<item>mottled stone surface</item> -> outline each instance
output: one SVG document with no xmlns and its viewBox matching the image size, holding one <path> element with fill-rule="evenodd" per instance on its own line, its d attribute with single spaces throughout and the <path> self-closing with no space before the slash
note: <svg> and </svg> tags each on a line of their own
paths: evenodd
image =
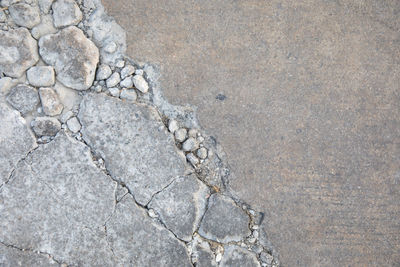
<svg viewBox="0 0 400 267">
<path fill-rule="evenodd" d="M 16 25 L 24 27 L 29 28 L 29 29 L 40 23 L 40 17 L 39 8 L 36 6 L 23 3 L 15 3 L 17 4 L 12 4 L 8 9 L 10 13 L 11 18 L 12 18 Z"/>
<path fill-rule="evenodd" d="M 19 28 L 6 31 L 0 30 L 0 72 L 3 72 L 5 75 L 16 78 L 20 77 L 25 71 L 32 66 L 39 60 L 39 56 L 37 50 L 37 43 L 32 37 L 28 30 L 24 28 Z"/>
<path fill-rule="evenodd" d="M 19 160 L 25 157 L 29 151 L 36 147 L 36 143 L 34 138 L 27 126 L 25 120 L 21 117 L 19 113 L 11 108 L 4 102 L 0 99 L 0 175 L 0 185 L 6 182 Z"/>
<path fill-rule="evenodd" d="M 156 211 L 159 215 L 162 222 L 179 238 L 185 241 L 189 241 L 192 239 L 192 235 L 197 228 L 200 221 L 205 211 L 206 205 L 206 199 L 209 189 L 193 175 L 176 178 L 174 182 L 161 192 L 156 194 L 148 206 Z"/>
<path fill-rule="evenodd" d="M 230 246 L 225 246 L 225 249 L 223 257 L 220 264 L 221 267 L 260 267 L 260 265 L 255 254 L 241 247 L 233 245 L 228 245 Z"/>
<path fill-rule="evenodd" d="M 6 246 L 0 243 L 0 266 L 6 267 L 25 266 L 35 266 L 52 267 L 56 267 L 60 265 L 49 258 L 49 256 L 44 254 L 40 254 L 36 252 L 28 251 L 22 251 L 19 249 Z"/>
<path fill-rule="evenodd" d="M 220 194 L 214 194 L 210 197 L 207 210 L 201 222 L 199 230 L 199 234 L 204 237 L 212 240 L 225 243 L 233 241 L 237 242 L 242 240 L 251 233 L 249 229 L 249 217 L 242 209 L 237 206 L 231 198 Z"/>
<path fill-rule="evenodd" d="M 87 38 L 85 36 L 81 30 L 74 26 L 70 26 L 62 30 L 55 34 L 50 34 L 42 37 L 39 41 L 39 52 L 45 62 L 54 67 L 58 80 L 66 86 L 78 90 L 86 90 L 92 85 L 94 78 L 97 64 L 99 60 L 99 53 L 97 47 Z"/>
<path fill-rule="evenodd" d="M 54 136 L 59 132 L 61 128 L 61 124 L 56 118 L 48 117 L 38 117 L 33 120 L 32 119 L 31 126 L 33 131 L 37 137 L 48 136 Z"/>
<path fill-rule="evenodd" d="M 114 252 L 115 257 L 121 266 L 192 266 L 189 259 L 184 243 L 179 241 L 167 230 L 150 219 L 144 209 L 138 207 L 134 202 L 132 196 L 126 195 L 117 205 L 115 213 L 106 224 L 107 230 L 107 239 Z"/>
<path fill-rule="evenodd" d="M 105 266 L 112 266 L 112 253 L 106 242 L 104 230 L 102 226 L 111 215 L 114 208 L 114 195 L 115 183 L 98 169 L 93 163 L 88 148 L 82 144 L 61 133 L 51 142 L 38 148 L 19 164 L 10 182 L 4 186 L 0 194 L 0 240 L 22 249 L 26 248 L 47 253 L 51 255 L 60 262 L 77 265 L 86 266 L 100 265 Z"/>
<path fill-rule="evenodd" d="M 49 66 L 34 66 L 27 71 L 27 78 L 29 82 L 32 86 L 39 87 L 45 87 L 54 85 L 55 81 L 55 75 L 53 67 Z"/>
<path fill-rule="evenodd" d="M 82 13 L 79 7 L 74 0 L 56 0 L 52 5 L 54 24 L 57 28 L 63 27 L 71 25 L 75 25 L 79 23 L 82 19 Z"/>
<path fill-rule="evenodd" d="M 23 115 L 30 112 L 34 110 L 39 103 L 39 98 L 38 93 L 36 89 L 30 86 L 28 86 L 24 84 L 19 84 L 11 89 L 9 93 L 6 98 L 8 103 L 17 110 Z"/>
<path fill-rule="evenodd" d="M 82 125 L 81 132 L 85 141 L 92 147 L 95 152 L 104 158 L 108 170 L 113 177 L 125 183 L 130 189 L 139 203 L 146 204 L 150 201 L 152 195 L 166 186 L 175 178 L 182 175 L 185 167 L 184 162 L 178 155 L 173 138 L 167 131 L 155 110 L 149 107 L 124 101 L 101 94 L 88 94 L 83 99 L 78 117 Z"/>
<path fill-rule="evenodd" d="M 205 241 L 203 241 L 197 237 L 195 237 L 194 241 L 195 243 L 193 249 L 193 257 L 192 261 L 196 263 L 196 267 L 214 267 L 218 266 L 216 260 L 215 261 L 215 256 L 212 252 L 210 248 L 210 245 Z"/>
<path fill-rule="evenodd" d="M 44 113 L 49 116 L 53 116 L 61 114 L 62 110 L 63 110 L 63 106 L 56 91 L 51 88 L 47 88 L 45 87 L 39 89 L 39 94 L 43 110 Z"/>
</svg>

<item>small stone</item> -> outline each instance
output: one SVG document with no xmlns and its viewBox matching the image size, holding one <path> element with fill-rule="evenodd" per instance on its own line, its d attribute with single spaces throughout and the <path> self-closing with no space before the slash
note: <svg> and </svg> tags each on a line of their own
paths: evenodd
<svg viewBox="0 0 400 267">
<path fill-rule="evenodd" d="M 70 119 L 74 114 L 71 110 L 69 110 L 60 116 L 60 120 L 62 123 L 66 123 L 66 121 Z"/>
<path fill-rule="evenodd" d="M 141 76 L 139 75 L 135 75 L 133 78 L 133 82 L 136 88 L 143 93 L 147 93 L 149 88 L 147 81 Z"/>
<path fill-rule="evenodd" d="M 138 75 L 142 76 L 144 73 L 145 72 L 141 69 L 137 69 L 135 72 L 136 75 Z"/>
<path fill-rule="evenodd" d="M 53 19 L 51 15 L 43 15 L 41 18 L 41 23 L 32 28 L 31 33 L 33 37 L 37 40 L 41 37 L 48 34 L 53 34 L 57 32 L 57 30 L 54 26 L 53 21 Z"/>
<path fill-rule="evenodd" d="M 220 253 L 219 252 L 216 256 L 215 260 L 216 262 L 220 262 L 222 259 L 222 254 Z"/>
<path fill-rule="evenodd" d="M 13 107 L 19 111 L 23 115 L 30 112 L 35 109 L 39 102 L 39 99 L 37 91 L 32 87 L 22 84 L 21 84 L 11 89 L 11 90 L 7 97 L 7 102 Z"/>
<path fill-rule="evenodd" d="M 149 209 L 148 211 L 148 215 L 152 218 L 157 218 L 158 217 L 154 210 L 153 209 Z"/>
<path fill-rule="evenodd" d="M 31 122 L 32 131 L 33 130 L 37 137 L 48 136 L 55 136 L 61 129 L 61 124 L 56 118 L 48 117 L 37 117 L 36 119 Z"/>
<path fill-rule="evenodd" d="M 112 72 L 111 68 L 108 65 L 102 64 L 98 67 L 96 74 L 96 80 L 104 80 L 110 77 L 112 73 Z"/>
<path fill-rule="evenodd" d="M 132 78 L 133 77 L 129 76 L 120 82 L 120 86 L 124 88 L 131 88 L 133 87 L 133 83 Z"/>
<path fill-rule="evenodd" d="M 201 159 L 206 159 L 207 157 L 207 149 L 203 147 L 202 147 L 198 149 L 196 155 L 197 153 L 197 156 Z"/>
<path fill-rule="evenodd" d="M 193 138 L 197 137 L 198 132 L 197 129 L 190 129 L 188 133 L 189 137 L 193 137 Z"/>
<path fill-rule="evenodd" d="M 130 89 L 123 89 L 120 94 L 120 98 L 123 99 L 130 101 L 136 101 L 137 97 L 137 95 L 135 91 L 136 90 Z"/>
<path fill-rule="evenodd" d="M 74 0 L 57 0 L 52 4 L 53 13 L 54 25 L 58 28 L 67 26 L 72 25 L 77 25 L 82 19 L 82 13 L 78 6 Z"/>
<path fill-rule="evenodd" d="M 254 238 L 258 238 L 259 236 L 259 232 L 256 230 L 254 230 L 253 233 Z"/>
<path fill-rule="evenodd" d="M 8 76 L 15 78 L 20 78 L 27 69 L 36 64 L 39 59 L 39 56 L 37 50 L 37 42 L 32 37 L 30 33 L 27 29 L 23 28 L 18 28 L 14 30 L 4 31 L 0 31 L 0 73 L 4 73 L 7 77 Z"/>
<path fill-rule="evenodd" d="M 273 261 L 273 256 L 268 253 L 265 252 L 261 252 L 260 256 L 260 260 L 265 263 L 269 265 L 271 265 Z"/>
<path fill-rule="evenodd" d="M 96 67 L 99 60 L 99 53 L 98 49 L 92 41 L 87 38 L 81 30 L 73 26 L 71 26 L 61 30 L 55 34 L 49 34 L 40 38 L 39 43 L 39 52 L 45 62 L 49 65 L 53 66 L 57 75 L 57 79 L 65 86 L 78 90 L 87 90 L 92 86 L 95 74 Z"/>
<path fill-rule="evenodd" d="M 43 111 L 46 115 L 51 116 L 60 115 L 63 109 L 63 105 L 61 103 L 57 94 L 53 89 L 49 88 L 40 88 L 39 91 L 40 98 L 42 105 Z"/>
<path fill-rule="evenodd" d="M 123 60 L 119 60 L 117 61 L 115 66 L 119 68 L 123 68 L 125 65 L 125 61 Z"/>
<path fill-rule="evenodd" d="M 31 29 L 31 28 L 40 23 L 40 12 L 38 7 L 37 6 L 33 6 L 23 3 L 17 3 L 12 5 L 8 8 L 11 18 L 12 18 L 16 25 Z"/>
<path fill-rule="evenodd" d="M 113 87 L 117 85 L 120 81 L 120 76 L 118 72 L 114 72 L 106 81 L 106 84 L 108 88 Z"/>
<path fill-rule="evenodd" d="M 199 159 L 192 153 L 188 153 L 186 156 L 187 160 L 195 167 L 199 162 Z"/>
<path fill-rule="evenodd" d="M 133 74 L 135 71 L 135 67 L 131 65 L 128 65 L 124 67 L 121 71 L 121 78 L 124 79 L 129 76 Z"/>
<path fill-rule="evenodd" d="M 50 10 L 51 6 L 53 2 L 53 0 L 38 0 L 38 3 L 40 11 L 44 14 L 48 14 Z"/>
<path fill-rule="evenodd" d="M 119 97 L 120 93 L 120 90 L 116 87 L 112 87 L 108 89 L 109 92 L 111 96 L 118 97 Z"/>
<path fill-rule="evenodd" d="M 185 128 L 181 128 L 176 131 L 175 132 L 175 137 L 176 141 L 181 143 L 181 142 L 185 141 L 187 134 L 187 130 Z"/>
<path fill-rule="evenodd" d="M 110 53 L 110 54 L 115 52 L 117 48 L 117 46 L 115 42 L 111 42 L 109 43 L 104 47 L 104 51 L 108 53 Z"/>
<path fill-rule="evenodd" d="M 53 67 L 49 66 L 35 66 L 30 68 L 27 72 L 27 78 L 29 82 L 32 86 L 41 87 L 45 87 L 54 85 L 55 81 L 55 75 Z"/>
<path fill-rule="evenodd" d="M 171 133 L 175 133 L 175 131 L 179 129 L 179 126 L 177 121 L 173 119 L 169 121 L 168 128 Z"/>
<path fill-rule="evenodd" d="M 252 226 L 252 229 L 255 230 L 259 229 L 259 226 L 255 224 L 255 225 Z"/>
<path fill-rule="evenodd" d="M 197 141 L 197 140 L 192 137 L 190 137 L 183 143 L 182 148 L 182 150 L 186 152 L 191 151 L 192 151 L 196 150 L 199 146 L 198 142 Z"/>
<path fill-rule="evenodd" d="M 78 119 L 76 118 L 78 117 L 73 117 L 69 119 L 66 123 L 68 127 L 68 128 L 71 132 L 76 133 L 80 131 L 81 127 L 81 125 Z"/>
<path fill-rule="evenodd" d="M 250 237 L 249 239 L 248 237 L 248 242 L 252 244 L 255 243 L 256 239 L 255 237 Z"/>
<path fill-rule="evenodd" d="M 94 87 L 94 91 L 98 93 L 100 93 L 102 90 L 102 86 L 100 85 L 98 85 Z"/>
<path fill-rule="evenodd" d="M 199 143 L 205 142 L 203 141 L 205 140 L 203 136 L 198 136 L 197 140 L 198 140 Z"/>
</svg>

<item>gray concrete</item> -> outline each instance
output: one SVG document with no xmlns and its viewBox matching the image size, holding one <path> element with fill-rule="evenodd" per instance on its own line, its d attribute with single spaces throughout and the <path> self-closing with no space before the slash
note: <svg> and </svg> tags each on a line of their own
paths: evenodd
<svg viewBox="0 0 400 267">
<path fill-rule="evenodd" d="M 134 59 L 159 64 L 162 75 L 161 82 L 169 102 L 197 105 L 201 125 L 223 145 L 236 178 L 231 178 L 231 185 L 244 200 L 266 213 L 264 227 L 284 266 L 393 266 L 399 264 L 400 196 L 400 113 L 399 104 L 400 40 L 400 2 L 395 0 L 339 1 L 254 0 L 250 1 L 166 1 L 124 0 L 118 1 L 102 0 L 108 11 L 127 31 L 127 54 Z"/>
</svg>

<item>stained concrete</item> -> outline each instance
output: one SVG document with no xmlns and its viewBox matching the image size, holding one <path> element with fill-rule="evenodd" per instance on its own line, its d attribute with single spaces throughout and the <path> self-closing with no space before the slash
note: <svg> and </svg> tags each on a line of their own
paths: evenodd
<svg viewBox="0 0 400 267">
<path fill-rule="evenodd" d="M 396 0 L 338 1 L 274 1 L 253 0 L 247 1 L 188 1 L 102 0 L 108 11 L 127 32 L 128 55 L 136 60 L 158 64 L 163 75 L 161 81 L 165 94 L 171 103 L 197 105 L 200 124 L 223 145 L 236 178 L 230 182 L 241 198 L 265 213 L 265 228 L 272 243 L 278 250 L 282 266 L 395 266 L 400 264 L 400 192 L 400 91 L 400 2 Z"/>
</svg>

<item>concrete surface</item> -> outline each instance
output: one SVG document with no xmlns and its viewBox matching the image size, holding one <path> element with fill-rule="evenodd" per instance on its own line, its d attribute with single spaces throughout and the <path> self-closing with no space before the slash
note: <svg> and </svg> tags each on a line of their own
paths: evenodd
<svg viewBox="0 0 400 267">
<path fill-rule="evenodd" d="M 282 266 L 400 266 L 400 111 L 399 107 L 400 69 L 400 2 L 396 0 L 339 1 L 264 1 L 260 0 L 240 1 L 188 1 L 102 0 L 107 10 L 127 32 L 127 54 L 137 60 L 159 64 L 161 68 L 164 92 L 171 103 L 197 105 L 201 125 L 222 144 L 237 178 L 231 181 L 233 187 L 243 199 L 266 214 L 265 228 L 273 245 L 278 249 Z"/>
</svg>

